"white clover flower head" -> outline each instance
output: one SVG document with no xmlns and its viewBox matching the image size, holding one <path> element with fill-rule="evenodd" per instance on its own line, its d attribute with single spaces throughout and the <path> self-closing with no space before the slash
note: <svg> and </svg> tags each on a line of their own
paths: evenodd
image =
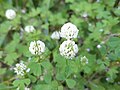
<svg viewBox="0 0 120 90">
<path fill-rule="evenodd" d="M 6 10 L 5 14 L 6 18 L 11 20 L 15 18 L 16 17 L 16 13 L 13 9 L 9 9 L 7 10 Z"/>
<path fill-rule="evenodd" d="M 88 58 L 87 60 L 86 56 L 80 58 L 82 59 L 80 60 L 82 65 L 84 65 L 88 64 Z"/>
<path fill-rule="evenodd" d="M 71 59 L 76 56 L 76 55 L 78 51 L 78 47 L 76 43 L 75 45 L 75 42 L 71 40 L 66 40 L 68 41 L 64 41 L 60 46 L 59 50 L 61 55 L 68 59 Z"/>
<path fill-rule="evenodd" d="M 78 32 L 79 31 L 75 25 L 69 22 L 65 24 L 61 27 L 60 36 L 63 38 L 69 39 L 76 38 L 77 38 Z"/>
<path fill-rule="evenodd" d="M 100 49 L 101 47 L 100 43 L 98 46 L 97 44 L 97 48 Z"/>
<path fill-rule="evenodd" d="M 30 72 L 30 69 L 28 68 L 27 68 L 25 64 L 22 63 L 24 62 L 19 62 L 21 63 L 17 63 L 15 68 L 13 68 L 15 73 L 18 75 L 23 76 L 24 76 L 24 75 L 27 69 L 28 70 L 29 69 Z"/>
<path fill-rule="evenodd" d="M 25 27 L 25 31 L 28 33 L 36 31 L 35 30 L 35 28 L 31 25 L 29 25 Z"/>
<path fill-rule="evenodd" d="M 58 31 L 54 31 L 51 36 L 52 39 L 60 39 L 60 35 Z"/>
<path fill-rule="evenodd" d="M 45 53 L 45 46 L 44 42 L 43 42 L 39 40 L 37 41 L 33 41 L 30 43 L 29 50 L 31 53 L 31 54 L 36 55 L 41 55 L 44 51 Z"/>
<path fill-rule="evenodd" d="M 82 17 L 87 18 L 88 16 L 88 15 L 85 11 L 82 15 Z"/>
</svg>

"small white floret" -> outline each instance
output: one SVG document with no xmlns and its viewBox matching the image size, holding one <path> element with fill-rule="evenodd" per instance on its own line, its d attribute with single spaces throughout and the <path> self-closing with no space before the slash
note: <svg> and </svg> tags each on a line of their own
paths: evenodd
<svg viewBox="0 0 120 90">
<path fill-rule="evenodd" d="M 107 76 L 106 81 L 110 81 L 112 79 L 108 77 Z"/>
<path fill-rule="evenodd" d="M 60 39 L 60 35 L 58 31 L 56 31 L 52 33 L 51 38 L 54 39 Z"/>
<path fill-rule="evenodd" d="M 100 47 L 101 49 L 101 45 L 97 45 L 98 50 Z"/>
<path fill-rule="evenodd" d="M 35 30 L 35 28 L 31 25 L 29 25 L 25 27 L 25 31 L 28 33 L 36 31 Z"/>
<path fill-rule="evenodd" d="M 30 72 L 30 68 L 29 67 L 26 71 L 26 72 Z"/>
<path fill-rule="evenodd" d="M 86 51 L 89 52 L 90 52 L 90 48 L 87 48 Z"/>
</svg>

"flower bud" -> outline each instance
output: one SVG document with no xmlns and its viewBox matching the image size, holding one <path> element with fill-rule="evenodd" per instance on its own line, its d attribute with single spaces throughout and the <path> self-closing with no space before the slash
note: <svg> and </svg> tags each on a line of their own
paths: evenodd
<svg viewBox="0 0 120 90">
<path fill-rule="evenodd" d="M 10 9 L 6 10 L 5 14 L 6 18 L 11 20 L 15 18 L 16 16 L 16 12 L 14 10 Z"/>
</svg>

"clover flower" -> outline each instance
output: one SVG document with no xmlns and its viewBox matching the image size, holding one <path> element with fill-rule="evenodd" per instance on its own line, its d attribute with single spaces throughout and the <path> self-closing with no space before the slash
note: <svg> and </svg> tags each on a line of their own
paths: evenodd
<svg viewBox="0 0 120 90">
<path fill-rule="evenodd" d="M 15 73 L 18 75 L 23 76 L 24 76 L 24 74 L 30 71 L 30 68 L 26 68 L 28 67 L 24 64 L 22 63 L 24 62 L 19 62 L 21 63 L 17 63 L 15 66 L 17 67 L 13 68 Z"/>
<path fill-rule="evenodd" d="M 9 9 L 7 10 L 6 10 L 5 14 L 6 18 L 11 20 L 15 18 L 16 17 L 16 13 L 13 9 Z"/>
<path fill-rule="evenodd" d="M 97 48 L 100 49 L 101 47 L 101 45 L 97 45 Z"/>
<path fill-rule="evenodd" d="M 35 28 L 31 25 L 29 25 L 25 27 L 25 31 L 28 33 L 36 31 L 35 30 Z"/>
<path fill-rule="evenodd" d="M 29 50 L 31 53 L 31 54 L 35 55 L 39 55 L 43 53 L 44 51 L 45 53 L 45 45 L 42 41 L 38 40 L 39 41 L 33 41 L 30 43 Z"/>
<path fill-rule="evenodd" d="M 68 59 L 71 59 L 76 56 L 77 51 L 78 53 L 78 47 L 76 43 L 75 45 L 75 42 L 71 40 L 66 40 L 68 41 L 64 41 L 60 46 L 59 50 L 61 55 Z"/>
<path fill-rule="evenodd" d="M 60 36 L 59 32 L 56 31 L 52 33 L 51 38 L 54 39 L 60 39 Z"/>
<path fill-rule="evenodd" d="M 60 35 L 62 37 L 68 39 L 77 38 L 78 32 L 79 31 L 75 25 L 69 22 L 69 23 L 64 24 L 61 28 Z"/>
<path fill-rule="evenodd" d="M 80 58 L 82 59 L 80 60 L 82 65 L 88 64 L 88 58 L 87 60 L 86 56 Z"/>
</svg>

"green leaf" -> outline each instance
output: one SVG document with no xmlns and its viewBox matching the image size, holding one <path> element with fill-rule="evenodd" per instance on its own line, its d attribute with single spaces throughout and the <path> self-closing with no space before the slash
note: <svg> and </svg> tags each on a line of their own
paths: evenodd
<svg viewBox="0 0 120 90">
<path fill-rule="evenodd" d="M 3 34 L 8 34 L 6 33 L 10 30 L 9 29 L 11 26 L 9 21 L 6 21 L 0 25 L 0 35 Z"/>
<path fill-rule="evenodd" d="M 15 33 L 13 36 L 13 40 L 16 42 L 19 42 L 20 41 L 20 37 L 19 33 Z"/>
<path fill-rule="evenodd" d="M 44 79 L 46 83 L 50 83 L 52 79 L 51 74 L 49 73 L 45 75 L 44 78 Z"/>
<path fill-rule="evenodd" d="M 112 48 L 114 48 L 120 45 L 120 38 L 116 37 L 111 37 L 108 42 L 108 45 Z"/>
<path fill-rule="evenodd" d="M 23 79 L 24 84 L 29 85 L 30 83 L 30 79 Z"/>
<path fill-rule="evenodd" d="M 100 50 L 102 56 L 106 55 L 107 51 L 105 46 L 103 44 L 102 47 L 98 50 Z"/>
<path fill-rule="evenodd" d="M 6 72 L 6 68 L 0 68 L 0 75 L 4 74 Z"/>
<path fill-rule="evenodd" d="M 74 73 L 72 72 L 77 73 L 79 70 L 78 66 L 79 68 L 79 63 L 74 61 L 70 61 L 69 66 L 70 70 L 69 73 Z"/>
<path fill-rule="evenodd" d="M 20 79 L 22 80 L 17 80 L 13 81 L 13 85 L 16 87 L 20 87 L 20 90 L 24 89 L 26 84 L 28 86 L 30 83 L 30 79 Z"/>
<path fill-rule="evenodd" d="M 15 51 L 20 40 L 20 37 L 18 33 L 15 33 L 13 36 L 13 40 L 9 43 L 6 45 L 5 50 L 7 53 L 10 53 Z"/>
<path fill-rule="evenodd" d="M 72 79 L 66 79 L 66 82 L 69 88 L 74 88 L 75 84 L 76 86 L 76 81 Z"/>
<path fill-rule="evenodd" d="M 31 82 L 35 83 L 37 79 L 36 78 L 35 76 L 29 75 L 28 76 L 31 81 Z"/>
<path fill-rule="evenodd" d="M 17 42 L 15 42 L 14 40 L 12 41 L 8 44 L 6 45 L 5 50 L 7 53 L 10 53 L 15 51 L 17 46 Z"/>
<path fill-rule="evenodd" d="M 31 53 L 30 53 L 27 45 L 19 44 L 18 43 L 17 48 L 19 54 L 23 54 L 24 56 L 29 57 L 31 56 Z"/>
<path fill-rule="evenodd" d="M 58 86 L 58 90 L 63 90 L 63 86 Z"/>
<path fill-rule="evenodd" d="M 115 54 L 119 60 L 120 58 L 120 45 L 119 47 L 115 49 Z"/>
<path fill-rule="evenodd" d="M 66 3 L 73 3 L 75 1 L 73 0 L 65 0 Z"/>
<path fill-rule="evenodd" d="M 15 88 L 17 87 L 11 86 L 9 86 L 5 84 L 1 83 L 0 86 L 0 90 L 17 90 Z"/>
<path fill-rule="evenodd" d="M 109 59 L 113 60 L 117 60 L 117 55 L 113 53 L 109 53 L 111 54 L 108 54 Z"/>
<path fill-rule="evenodd" d="M 13 52 L 14 53 L 7 54 L 7 56 L 5 58 L 5 63 L 10 64 L 8 65 L 12 65 L 14 62 L 19 56 L 17 53 Z"/>
<path fill-rule="evenodd" d="M 51 85 L 52 90 L 57 90 L 58 86 L 58 82 L 55 80 L 53 81 L 52 81 L 50 85 Z"/>
<path fill-rule="evenodd" d="M 118 72 L 117 69 L 117 67 L 112 67 L 112 69 L 111 67 L 107 73 L 112 77 L 110 78 L 114 78 Z"/>
<path fill-rule="evenodd" d="M 90 84 L 91 90 L 106 90 L 103 86 L 92 83 Z"/>
<path fill-rule="evenodd" d="M 52 65 L 49 61 L 45 61 L 41 63 L 41 64 L 45 69 L 50 70 L 52 69 Z"/>
<path fill-rule="evenodd" d="M 28 66 L 30 69 L 30 73 L 32 73 L 37 76 L 40 76 L 41 74 L 41 65 L 36 62 L 30 62 Z"/>
<path fill-rule="evenodd" d="M 91 73 L 91 68 L 88 66 L 86 66 L 83 68 L 85 73 Z"/>
<path fill-rule="evenodd" d="M 51 86 L 46 84 L 39 84 L 41 85 L 36 85 L 34 90 L 51 90 Z"/>
<path fill-rule="evenodd" d="M 56 75 L 56 79 L 59 80 L 65 80 L 65 73 L 60 72 L 62 73 L 58 72 Z"/>
</svg>

